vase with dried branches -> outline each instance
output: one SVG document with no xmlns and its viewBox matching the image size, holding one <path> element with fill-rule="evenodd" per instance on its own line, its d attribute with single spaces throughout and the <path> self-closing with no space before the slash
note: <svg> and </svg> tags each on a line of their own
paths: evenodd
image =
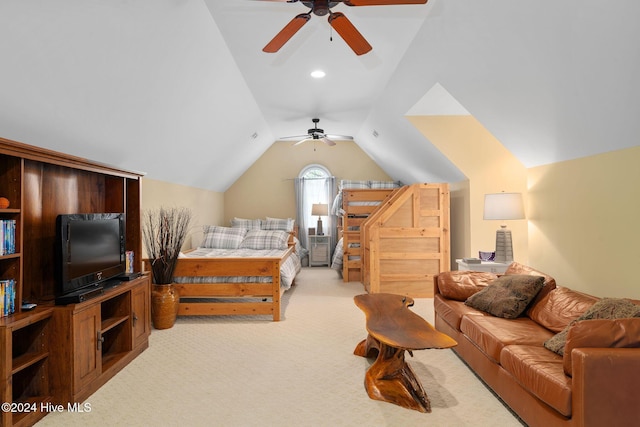
<svg viewBox="0 0 640 427">
<path fill-rule="evenodd" d="M 151 308 L 153 324 L 156 329 L 166 329 L 173 326 L 177 315 L 179 296 L 173 285 L 173 275 L 177 261 L 188 231 L 192 216 L 192 212 L 186 208 L 171 208 L 161 207 L 144 211 L 142 217 L 143 241 L 151 269 L 152 277 L 152 300 Z"/>
</svg>

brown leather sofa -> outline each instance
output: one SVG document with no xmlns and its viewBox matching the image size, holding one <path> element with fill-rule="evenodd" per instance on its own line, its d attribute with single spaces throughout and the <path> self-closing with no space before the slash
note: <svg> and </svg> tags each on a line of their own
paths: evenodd
<svg viewBox="0 0 640 427">
<path fill-rule="evenodd" d="M 434 278 L 434 295 L 435 327 L 455 339 L 459 344 L 453 349 L 483 381 L 529 426 L 636 426 L 640 424 L 640 318 L 584 320 L 576 322 L 569 330 L 563 356 L 549 350 L 542 345 L 597 302 L 599 298 L 558 286 L 551 276 L 514 262 L 504 274 L 529 274 L 545 277 L 545 285 L 521 316 L 513 319 L 496 317 L 465 305 L 465 300 L 498 278 L 491 273 L 457 271 L 442 273 Z"/>
</svg>

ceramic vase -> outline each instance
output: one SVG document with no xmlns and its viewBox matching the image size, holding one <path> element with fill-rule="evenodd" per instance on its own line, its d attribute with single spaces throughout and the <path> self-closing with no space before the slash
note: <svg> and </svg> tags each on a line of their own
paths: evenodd
<svg viewBox="0 0 640 427">
<path fill-rule="evenodd" d="M 151 294 L 151 310 L 153 326 L 157 329 L 166 329 L 171 328 L 174 324 L 177 316 L 179 300 L 179 295 L 173 284 L 153 284 Z"/>
</svg>

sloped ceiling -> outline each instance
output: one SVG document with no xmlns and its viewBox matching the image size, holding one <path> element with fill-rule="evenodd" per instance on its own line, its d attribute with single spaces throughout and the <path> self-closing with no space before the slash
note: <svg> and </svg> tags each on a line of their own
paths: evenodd
<svg viewBox="0 0 640 427">
<path fill-rule="evenodd" d="M 275 55 L 260 50 L 294 15 L 308 10 L 300 3 L 236 0 L 1 0 L 0 11 L 0 136 L 148 173 L 151 178 L 217 191 L 225 191 L 278 137 L 306 133 L 314 116 L 321 119 L 320 126 L 330 133 L 354 135 L 359 146 L 391 176 L 404 182 L 461 180 L 462 175 L 436 148 L 409 124 L 406 115 L 447 113 L 443 92 L 480 121 L 509 150 L 529 167 L 638 145 L 640 101 L 640 26 L 636 25 L 640 3 L 628 0 L 614 1 L 514 2 L 510 0 L 430 0 L 427 5 L 352 7 L 339 4 L 333 10 L 345 13 L 372 45 L 373 52 L 356 57 L 337 34 L 331 32 L 325 17 L 315 17 Z M 315 68 L 325 69 L 327 78 L 317 81 L 308 76 Z"/>
</svg>

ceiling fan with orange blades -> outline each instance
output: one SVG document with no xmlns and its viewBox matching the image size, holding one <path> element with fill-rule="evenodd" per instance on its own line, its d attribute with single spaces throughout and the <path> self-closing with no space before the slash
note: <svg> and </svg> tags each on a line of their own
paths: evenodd
<svg viewBox="0 0 640 427">
<path fill-rule="evenodd" d="M 312 14 L 319 16 L 329 15 L 328 20 L 330 24 L 356 54 L 361 55 L 368 52 L 373 48 L 343 13 L 337 12 L 330 10 L 339 3 L 343 3 L 348 6 L 404 5 L 407 4 L 425 4 L 428 0 L 342 0 L 338 1 L 320 0 L 262 0 L 265 1 L 274 1 L 292 3 L 301 3 L 310 9 L 310 11 L 296 16 L 263 48 L 263 52 L 272 53 L 277 52 L 287 41 L 293 37 L 299 29 L 310 20 Z"/>
<path fill-rule="evenodd" d="M 281 140 L 292 139 L 301 139 L 292 145 L 296 146 L 305 142 L 319 140 L 323 142 L 329 146 L 333 146 L 337 145 L 333 139 L 344 140 L 353 140 L 353 136 L 343 135 L 335 135 L 325 134 L 323 129 L 318 128 L 319 118 L 313 118 L 312 121 L 314 124 L 314 128 L 308 129 L 308 133 L 305 135 L 290 136 L 278 138 Z"/>
</svg>

